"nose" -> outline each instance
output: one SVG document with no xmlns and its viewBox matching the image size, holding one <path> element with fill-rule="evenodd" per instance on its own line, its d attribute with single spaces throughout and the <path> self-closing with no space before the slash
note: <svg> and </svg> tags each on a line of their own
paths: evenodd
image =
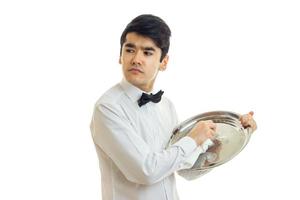
<svg viewBox="0 0 300 200">
<path fill-rule="evenodd" d="M 133 57 L 132 60 L 132 65 L 141 65 L 142 63 L 143 56 L 143 52 L 141 51 L 137 51 Z"/>
</svg>

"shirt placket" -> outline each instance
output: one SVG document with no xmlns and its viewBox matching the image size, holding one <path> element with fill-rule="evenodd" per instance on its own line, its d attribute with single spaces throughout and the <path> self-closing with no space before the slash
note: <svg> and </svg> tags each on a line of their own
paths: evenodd
<svg viewBox="0 0 300 200">
<path fill-rule="evenodd" d="M 160 144 L 160 140 L 161 140 L 159 132 L 159 127 L 160 123 L 158 122 L 159 118 L 158 118 L 155 106 L 153 106 L 151 110 L 151 117 L 153 120 L 153 124 L 152 129 L 153 137 L 156 150 L 157 149 L 161 149 Z"/>
</svg>

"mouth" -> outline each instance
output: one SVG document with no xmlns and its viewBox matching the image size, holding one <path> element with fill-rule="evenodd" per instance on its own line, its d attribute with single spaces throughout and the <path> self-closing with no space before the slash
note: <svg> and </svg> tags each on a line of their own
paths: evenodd
<svg viewBox="0 0 300 200">
<path fill-rule="evenodd" d="M 130 68 L 128 71 L 135 73 L 143 73 L 143 71 L 141 69 L 137 68 Z"/>
</svg>

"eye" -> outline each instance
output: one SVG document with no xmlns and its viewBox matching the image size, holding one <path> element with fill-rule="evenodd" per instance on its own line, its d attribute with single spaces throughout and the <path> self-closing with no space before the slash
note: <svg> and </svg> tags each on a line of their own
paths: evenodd
<svg viewBox="0 0 300 200">
<path fill-rule="evenodd" d="M 124 50 L 128 53 L 133 53 L 134 51 L 134 49 L 127 48 Z"/>
<path fill-rule="evenodd" d="M 153 55 L 153 52 L 151 51 L 144 51 L 144 55 L 149 56 Z"/>
</svg>

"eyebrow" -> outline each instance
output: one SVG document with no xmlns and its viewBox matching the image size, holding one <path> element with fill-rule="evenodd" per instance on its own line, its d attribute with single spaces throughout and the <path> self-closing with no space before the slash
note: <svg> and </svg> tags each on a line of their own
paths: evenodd
<svg viewBox="0 0 300 200">
<path fill-rule="evenodd" d="M 132 43 L 127 43 L 126 42 L 125 47 L 133 48 L 136 48 L 136 45 Z M 151 51 L 155 51 L 156 50 L 152 47 L 142 47 L 143 50 Z"/>
<path fill-rule="evenodd" d="M 145 47 L 142 49 L 149 51 L 154 51 L 156 50 L 152 47 Z"/>
<path fill-rule="evenodd" d="M 125 47 L 133 48 L 137 47 L 132 43 L 127 43 L 126 42 Z"/>
</svg>

